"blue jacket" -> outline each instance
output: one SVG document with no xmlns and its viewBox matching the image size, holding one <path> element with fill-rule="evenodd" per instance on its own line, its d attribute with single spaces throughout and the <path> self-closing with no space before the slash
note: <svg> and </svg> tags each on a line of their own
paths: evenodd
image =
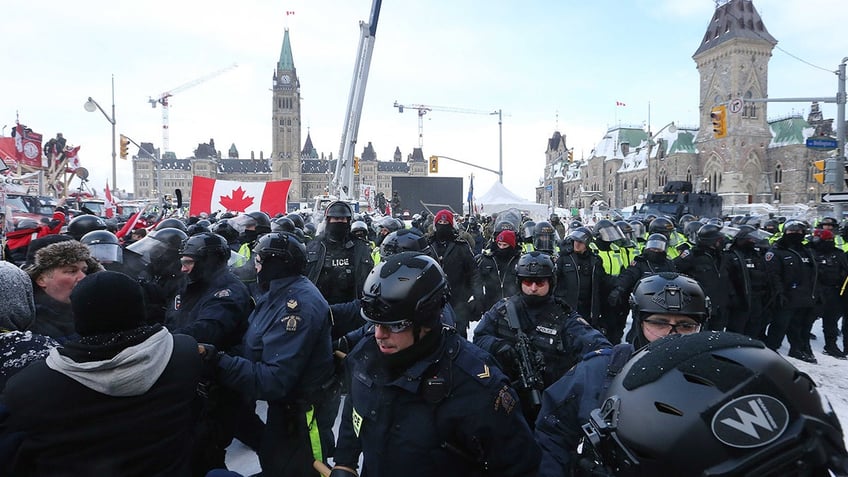
<svg viewBox="0 0 848 477">
<path fill-rule="evenodd" d="M 373 336 L 358 343 L 345 361 L 350 379 L 350 393 L 345 403 L 334 461 L 338 464 L 356 468 L 360 452 L 364 455 L 362 477 L 402 476 L 409 477 L 466 477 L 477 474 L 481 461 L 486 463 L 488 474 L 506 477 L 536 475 L 539 459 L 539 450 L 523 417 L 516 393 L 509 385 L 509 379 L 494 365 L 491 357 L 450 330 L 444 328 L 437 351 L 417 362 L 395 379 L 391 379 L 379 364 L 379 351 Z"/>
<path fill-rule="evenodd" d="M 334 370 L 330 332 L 330 319 L 329 306 L 315 286 L 304 275 L 271 280 L 269 291 L 261 297 L 249 319 L 249 325 L 242 342 L 241 356 L 222 355 L 219 364 L 219 381 L 253 399 L 267 400 L 271 406 L 277 403 L 315 403 L 320 397 L 321 387 L 331 380 Z"/>
<path fill-rule="evenodd" d="M 631 344 L 620 344 L 613 348 L 608 342 L 606 347 L 586 354 L 580 362 L 555 383 L 545 390 L 542 400 L 542 406 L 536 422 L 535 431 L 537 441 L 542 451 L 542 460 L 539 477 L 562 477 L 571 475 L 575 464 L 578 443 L 583 434 L 582 425 L 588 422 L 591 411 L 599 407 L 612 379 L 634 352 Z"/>
</svg>

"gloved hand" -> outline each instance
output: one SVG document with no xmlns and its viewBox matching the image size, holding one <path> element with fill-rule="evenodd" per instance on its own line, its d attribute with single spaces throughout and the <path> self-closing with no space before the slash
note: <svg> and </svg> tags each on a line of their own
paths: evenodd
<svg viewBox="0 0 848 477">
<path fill-rule="evenodd" d="M 476 321 L 480 319 L 481 315 L 487 311 L 484 308 L 483 301 L 482 297 L 475 297 L 470 303 L 469 301 L 470 308 L 474 318 L 470 321 Z"/>
<path fill-rule="evenodd" d="M 505 341 L 501 341 L 496 347 L 494 351 L 494 356 L 503 368 L 507 369 L 513 366 L 516 361 L 517 361 L 518 357 L 516 350 L 511 344 Z"/>
<path fill-rule="evenodd" d="M 621 296 L 621 290 L 618 288 L 616 288 L 612 290 L 608 296 L 607 300 L 609 305 L 612 306 L 617 306 L 619 303 Z"/>
<path fill-rule="evenodd" d="M 328 477 L 358 477 L 358 474 L 352 469 L 348 467 L 342 466 L 334 466 Z"/>
<path fill-rule="evenodd" d="M 333 342 L 333 351 L 339 351 L 345 354 L 349 353 L 350 349 L 347 338 L 343 336 Z"/>
<path fill-rule="evenodd" d="M 206 378 L 211 379 L 217 375 L 220 358 L 224 353 L 218 351 L 215 345 L 204 343 L 198 343 L 198 351 L 201 357 L 202 363 L 202 368 L 201 375 Z"/>
</svg>

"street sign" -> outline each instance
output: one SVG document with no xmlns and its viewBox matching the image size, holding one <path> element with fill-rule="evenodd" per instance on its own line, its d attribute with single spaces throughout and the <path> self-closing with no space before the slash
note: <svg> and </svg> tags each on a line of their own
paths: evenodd
<svg viewBox="0 0 848 477">
<path fill-rule="evenodd" d="M 743 106 L 743 102 L 742 99 L 736 98 L 730 102 L 729 107 L 730 112 L 736 114 L 734 113 L 738 113 L 742 110 Z"/>
<path fill-rule="evenodd" d="M 835 203 L 844 203 L 848 202 L 848 191 L 843 193 L 828 193 L 822 194 L 821 198 L 822 202 Z"/>
<path fill-rule="evenodd" d="M 551 191 L 553 190 L 553 186 L 551 185 L 547 185 L 545 188 L 546 191 Z"/>
<path fill-rule="evenodd" d="M 806 139 L 806 147 L 811 149 L 824 150 L 832 150 L 838 148 L 838 142 L 836 139 L 824 136 L 814 136 Z"/>
</svg>

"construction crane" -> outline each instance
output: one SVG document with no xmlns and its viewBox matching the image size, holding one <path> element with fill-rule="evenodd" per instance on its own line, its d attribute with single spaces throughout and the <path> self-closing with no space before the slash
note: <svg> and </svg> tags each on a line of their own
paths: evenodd
<svg viewBox="0 0 848 477">
<path fill-rule="evenodd" d="M 193 87 L 233 69 L 239 66 L 235 63 L 226 67 L 171 89 L 160 94 L 156 97 L 150 97 L 148 101 L 154 109 L 157 104 L 161 105 L 162 115 L 162 146 L 163 152 L 169 152 L 169 113 L 170 105 L 169 98 L 175 94 Z"/>
<path fill-rule="evenodd" d="M 496 110 L 492 111 L 477 110 L 464 108 L 446 107 L 416 104 L 405 105 L 395 101 L 393 106 L 398 109 L 398 113 L 403 113 L 405 109 L 413 109 L 417 110 L 418 118 L 418 127 L 419 147 L 423 149 L 423 118 L 429 111 L 439 111 L 469 114 L 492 115 L 499 115 L 500 111 Z"/>
</svg>

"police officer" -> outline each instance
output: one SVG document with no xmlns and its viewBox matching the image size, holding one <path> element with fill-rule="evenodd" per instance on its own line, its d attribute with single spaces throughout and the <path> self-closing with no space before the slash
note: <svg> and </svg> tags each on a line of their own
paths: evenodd
<svg viewBox="0 0 848 477">
<path fill-rule="evenodd" d="M 520 287 L 520 293 L 498 302 L 484 315 L 474 332 L 474 343 L 495 356 L 506 373 L 516 381 L 520 378 L 517 364 L 519 335 L 527 335 L 530 346 L 528 353 L 534 361 L 532 365 L 541 378 L 534 389 L 522 389 L 524 410 L 529 422 L 534 422 L 536 410 L 530 400 L 536 391 L 541 391 L 558 379 L 586 353 L 607 342 L 601 333 L 589 326 L 566 302 L 554 297 L 553 291 L 556 285 L 554 264 L 548 255 L 534 251 L 521 256 L 516 267 L 515 275 Z"/>
<path fill-rule="evenodd" d="M 84 214 L 73 218 L 68 224 L 67 235 L 69 235 L 78 241 L 86 234 L 95 230 L 107 230 L 107 225 L 104 219 L 98 216 L 88 214 Z"/>
<path fill-rule="evenodd" d="M 177 228 L 168 227 L 153 231 L 140 240 L 126 247 L 123 254 L 124 273 L 138 279 L 145 294 L 145 303 L 147 307 L 147 317 L 150 323 L 165 323 L 165 312 L 171 304 L 171 300 L 180 290 L 186 277 L 181 271 L 179 256 L 179 251 L 187 236 L 185 232 Z"/>
<path fill-rule="evenodd" d="M 565 227 L 557 213 L 552 213 L 549 218 L 549 222 L 551 223 L 559 237 L 565 237 L 566 233 Z"/>
<path fill-rule="evenodd" d="M 482 283 L 471 248 L 467 242 L 458 238 L 454 223 L 453 213 L 448 210 L 443 209 L 434 216 L 434 233 L 428 238 L 430 245 L 426 253 L 438 261 L 448 280 L 451 292 L 450 302 L 457 315 L 457 331 L 461 336 L 466 337 L 468 327 L 470 322 L 479 320 L 480 315 L 484 312 Z"/>
<path fill-rule="evenodd" d="M 723 252 L 725 241 L 725 237 L 721 230 L 722 226 L 711 224 L 705 224 L 697 231 L 697 242 L 691 250 L 684 250 L 678 257 L 673 259 L 677 271 L 692 277 L 698 281 L 711 301 L 712 310 L 709 326 L 711 330 L 722 331 L 726 328 L 729 317 L 727 308 L 730 301 L 730 295 L 731 291 L 727 285 L 729 275 Z"/>
<path fill-rule="evenodd" d="M 832 229 L 822 228 L 824 229 L 816 229 L 810 243 L 810 247 L 813 251 L 817 261 L 817 277 L 820 294 L 820 302 L 817 306 L 815 315 L 822 318 L 822 325 L 825 338 L 824 354 L 840 359 L 847 359 L 844 350 L 840 350 L 837 341 L 839 334 L 838 322 L 843 313 L 842 303 L 844 291 L 848 282 L 848 259 L 843 251 L 836 246 Z"/>
<path fill-rule="evenodd" d="M 203 232 L 186 238 L 179 252 L 181 271 L 186 277 L 183 286 L 171 302 L 166 313 L 165 325 L 171 332 L 191 336 L 200 343 L 212 344 L 219 350 L 228 352 L 241 341 L 253 303 L 246 285 L 227 269 L 230 250 L 224 238 L 210 232 Z M 225 467 L 225 450 L 232 440 L 235 430 L 236 421 L 242 407 L 239 394 L 235 391 L 221 388 L 214 382 L 205 382 L 204 399 L 198 403 L 201 407 L 199 423 L 196 428 L 192 466 L 194 475 L 203 475 L 211 469 Z"/>
<path fill-rule="evenodd" d="M 804 243 L 807 228 L 805 224 L 798 220 L 788 220 L 783 227 L 783 234 L 772 246 L 765 255 L 766 269 L 775 282 L 776 296 L 775 300 L 776 308 L 766 333 L 765 342 L 768 347 L 776 351 L 781 347 L 784 337 L 788 339 L 790 345 L 789 356 L 801 360 L 812 363 L 816 362 L 810 346 L 809 332 L 815 320 L 815 306 L 818 300 L 817 279 L 817 265 L 813 253 Z"/>
<path fill-rule="evenodd" d="M 536 421 L 535 433 L 543 453 L 540 477 L 569 476 L 579 469 L 576 464 L 578 444 L 583 435 L 581 425 L 588 421 L 590 412 L 597 407 L 612 378 L 619 372 L 633 353 L 634 346 L 627 343 L 619 344 L 614 347 L 608 342 L 601 342 L 597 349 L 582 356 L 582 361 L 572 368 L 545 391 L 542 401 L 542 408 Z M 636 286 L 630 300 L 639 347 L 669 335 L 697 333 L 708 314 L 708 300 L 695 280 L 673 273 L 663 273 L 642 279 Z"/>
<path fill-rule="evenodd" d="M 240 392 L 251 401 L 264 400 L 268 402 L 266 425 L 258 455 L 264 476 L 314 476 L 313 460 L 321 461 L 332 452 L 333 440 L 331 427 L 321 428 L 322 415 L 331 410 L 326 409 L 325 402 L 333 393 L 333 364 L 329 305 L 314 285 L 303 275 L 306 265 L 306 249 L 295 235 L 283 232 L 267 234 L 260 237 L 254 251 L 258 285 L 264 292 L 249 319 L 249 327 L 244 336 L 239 355 L 232 355 L 217 351 L 211 346 L 203 345 L 203 355 L 209 366 L 216 370 L 218 379 L 223 385 Z"/>
<path fill-rule="evenodd" d="M 447 280 L 437 262 L 432 257 L 405 251 L 387 258 L 372 271 L 366 283 L 362 301 L 364 318 L 374 325 L 373 335 L 359 342 L 345 360 L 351 387 L 343 412 L 332 477 L 355 477 L 361 453 L 366 474 L 377 476 L 402 475 L 407 477 L 456 476 L 464 477 L 481 473 L 508 477 L 536 475 L 539 453 L 528 426 L 520 413 L 518 399 L 507 377 L 491 362 L 491 357 L 440 324 L 441 309 L 449 301 Z"/>
<path fill-rule="evenodd" d="M 612 380 L 597 409 L 589 413 L 589 424 L 584 426 L 583 456 L 578 466 L 584 475 L 671 476 L 717 475 L 810 476 L 848 475 L 848 454 L 839 420 L 827 400 L 816 391 L 816 384 L 805 374 L 755 340 L 734 333 L 697 333 L 658 340 L 634 356 Z"/>
<path fill-rule="evenodd" d="M 767 270 L 764 257 L 765 251 L 760 248 L 760 244 L 766 240 L 766 233 L 755 229 L 752 225 L 743 224 L 738 227 L 729 250 L 726 254 L 728 275 L 732 289 L 727 330 L 745 335 L 759 340 L 763 336 L 767 322 L 767 308 L 774 300 L 776 294 L 775 285 Z"/>
<path fill-rule="evenodd" d="M 626 248 L 621 246 L 627 241 L 622 230 L 614 223 L 607 219 L 602 219 L 596 223 L 593 229 L 594 239 L 592 243 L 592 248 L 601 259 L 604 270 L 607 274 L 609 287 L 603 290 L 604 294 L 613 289 L 615 285 L 615 281 L 620 274 L 630 263 L 632 258 Z M 601 303 L 603 322 L 600 327 L 610 341 L 614 343 L 620 342 L 623 335 L 629 310 L 625 304 L 610 300 Z"/>
<path fill-rule="evenodd" d="M 676 230 L 674 223 L 668 217 L 656 217 L 649 223 L 647 231 L 648 235 L 655 233 L 660 233 L 666 236 L 669 241 L 669 247 L 667 251 L 669 258 L 673 259 L 680 255 L 681 250 L 676 247 L 686 240 Z"/>
<path fill-rule="evenodd" d="M 571 230 L 564 241 L 564 245 L 556 265 L 557 279 L 555 295 L 562 299 L 576 310 L 580 316 L 584 317 L 592 324 L 598 327 L 602 327 L 602 295 L 607 285 L 608 279 L 601 260 L 590 248 L 593 239 L 591 231 L 587 228 L 582 226 Z"/>
<path fill-rule="evenodd" d="M 369 246 L 363 241 L 350 236 L 352 211 L 349 205 L 342 201 L 335 201 L 326 208 L 324 232 L 309 243 L 307 250 L 307 275 L 330 304 L 346 302 L 361 296 L 363 284 L 373 265 Z M 334 330 L 338 337 L 351 330 Z"/>
<path fill-rule="evenodd" d="M 490 247 L 489 247 L 476 257 L 477 265 L 483 285 L 483 309 L 488 310 L 499 300 L 515 295 L 519 290 L 518 282 L 515 278 L 515 266 L 519 259 L 521 252 L 517 245 L 515 233 L 509 229 L 500 232 Z"/>
<path fill-rule="evenodd" d="M 556 232 L 552 224 L 546 221 L 541 221 L 536 224 L 533 235 L 533 249 L 550 255 L 555 262 L 559 252 L 558 239 Z"/>
<path fill-rule="evenodd" d="M 85 234 L 79 242 L 87 246 L 91 253 L 92 258 L 96 259 L 106 270 L 114 271 L 123 273 L 123 249 L 117 236 L 107 230 L 95 230 Z"/>
</svg>

